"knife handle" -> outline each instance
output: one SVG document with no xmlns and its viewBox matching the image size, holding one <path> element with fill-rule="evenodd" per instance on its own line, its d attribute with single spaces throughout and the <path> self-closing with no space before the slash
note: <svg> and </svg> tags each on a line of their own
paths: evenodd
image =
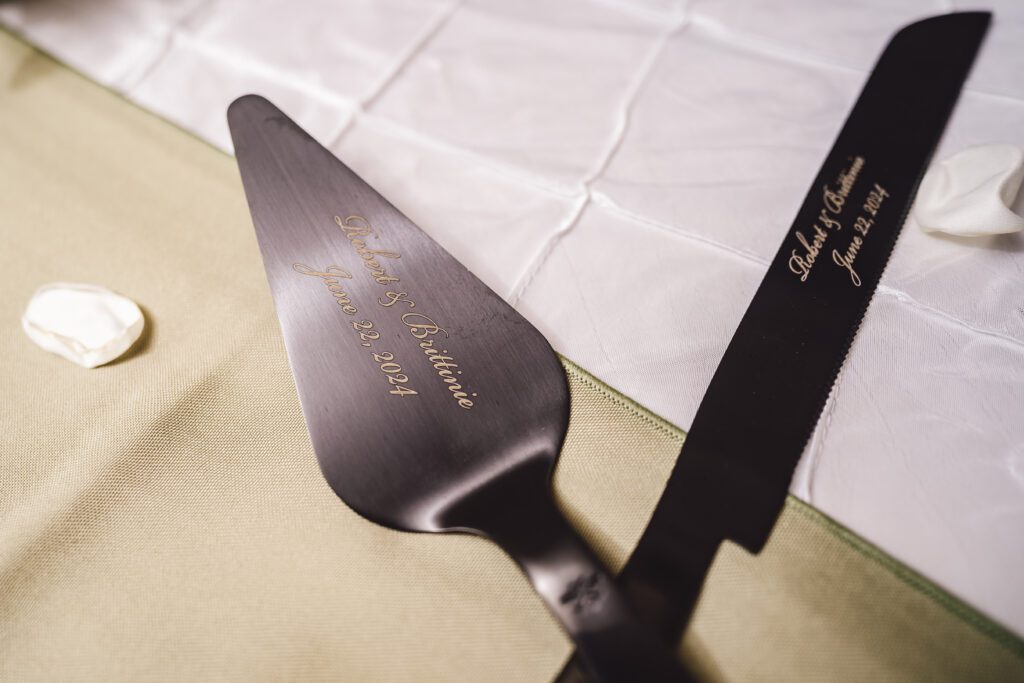
<svg viewBox="0 0 1024 683">
<path fill-rule="evenodd" d="M 680 662 L 653 629 L 638 620 L 610 574 L 557 508 L 548 490 L 541 495 L 531 497 L 528 505 L 508 506 L 510 514 L 490 519 L 484 534 L 504 549 L 520 566 L 555 617 L 575 644 L 577 654 L 590 680 L 596 683 L 692 681 Z"/>
</svg>

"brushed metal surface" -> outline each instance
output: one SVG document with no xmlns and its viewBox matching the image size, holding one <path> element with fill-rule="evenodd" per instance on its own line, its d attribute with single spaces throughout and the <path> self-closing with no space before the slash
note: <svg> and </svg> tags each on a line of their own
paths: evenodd
<svg viewBox="0 0 1024 683">
<path fill-rule="evenodd" d="M 227 112 L 238 162 L 303 411 L 321 470 L 335 492 L 359 514 L 380 524 L 406 531 L 458 531 L 480 534 L 497 542 L 516 560 L 575 643 L 586 667 L 594 680 L 684 680 L 676 660 L 647 627 L 639 626 L 605 569 L 559 513 L 550 494 L 550 476 L 568 424 L 569 396 L 563 368 L 546 339 L 526 320 L 388 202 L 267 100 L 251 95 L 236 100 Z"/>
<path fill-rule="evenodd" d="M 331 486 L 353 509 L 376 522 L 399 529 L 437 531 L 454 527 L 445 515 L 467 490 L 524 461 L 540 458 L 552 467 L 568 424 L 568 390 L 561 365 L 547 342 L 527 321 L 389 203 L 267 101 L 250 96 L 234 103 L 228 113 L 236 152 L 304 414 L 317 456 Z M 401 317 L 407 312 L 427 317 L 449 333 L 430 336 L 445 357 L 454 359 L 458 379 L 474 403 L 470 409 L 461 408 Z M 372 255 L 397 282 L 378 284 L 333 217 L 363 216 L 376 233 L 364 238 L 366 249 L 400 254 L 400 258 Z M 337 279 L 358 311 L 350 316 L 340 308 L 323 278 L 297 273 L 295 263 L 323 272 L 336 265 L 353 276 Z M 373 354 L 392 354 L 416 395 L 396 396 Z M 405 292 L 416 308 L 401 302 L 387 308 L 377 302 L 389 291 Z M 352 324 L 370 320 L 381 338 L 364 340 Z"/>
</svg>

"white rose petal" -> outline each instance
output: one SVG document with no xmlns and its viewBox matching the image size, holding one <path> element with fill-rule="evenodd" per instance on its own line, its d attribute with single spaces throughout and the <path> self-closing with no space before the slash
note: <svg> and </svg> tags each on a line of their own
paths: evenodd
<svg viewBox="0 0 1024 683">
<path fill-rule="evenodd" d="M 1019 232 L 1024 226 L 1024 219 L 1009 208 L 1015 200 L 1024 176 L 1024 152 L 1016 145 L 995 144 L 969 148 L 955 154 L 932 166 L 922 181 L 914 206 L 914 220 L 927 232 L 939 232 L 962 236 L 979 236 Z"/>
<path fill-rule="evenodd" d="M 125 297 L 98 286 L 85 284 L 53 283 L 39 288 L 30 300 L 22 317 L 23 328 L 30 339 L 42 348 L 55 353 L 85 368 L 93 368 L 109 362 L 123 354 L 140 336 L 145 324 L 143 315 L 136 303 Z"/>
</svg>

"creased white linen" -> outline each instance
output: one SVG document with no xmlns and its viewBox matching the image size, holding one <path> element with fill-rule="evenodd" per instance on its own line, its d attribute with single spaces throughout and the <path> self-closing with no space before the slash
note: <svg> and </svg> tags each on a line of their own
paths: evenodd
<svg viewBox="0 0 1024 683">
<path fill-rule="evenodd" d="M 686 429 L 732 333 L 883 44 L 898 25 L 957 6 L 924 0 L 821 2 L 562 0 L 427 0 L 276 2 L 114 0 L 98 3 L 37 0 L 0 4 L 0 21 L 77 68 L 223 148 L 230 145 L 223 110 L 232 98 L 253 90 L 269 97 L 343 158 L 539 326 L 557 349 L 638 401 Z M 1024 246 L 1018 235 L 961 240 L 904 230 L 874 302 L 793 483 L 795 493 L 1024 636 L 1023 544 L 1018 542 L 1024 525 Z M 1024 6 L 1015 0 L 997 0 L 995 24 L 935 158 L 975 145 L 1024 142 Z"/>
</svg>

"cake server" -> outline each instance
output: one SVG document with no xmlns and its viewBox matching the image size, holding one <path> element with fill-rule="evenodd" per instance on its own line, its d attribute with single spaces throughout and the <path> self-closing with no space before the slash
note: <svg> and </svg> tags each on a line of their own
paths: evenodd
<svg viewBox="0 0 1024 683">
<path fill-rule="evenodd" d="M 604 567 L 556 508 L 549 481 L 568 424 L 569 398 L 563 367 L 548 343 L 534 327 L 420 229 L 266 99 L 249 94 L 229 107 L 228 118 L 243 183 L 306 423 L 323 474 L 338 496 L 365 518 L 400 531 L 475 533 L 496 542 L 519 564 L 546 605 L 575 644 L 585 669 L 595 681 L 685 681 L 679 662 L 650 628 L 639 624 Z"/>
</svg>

